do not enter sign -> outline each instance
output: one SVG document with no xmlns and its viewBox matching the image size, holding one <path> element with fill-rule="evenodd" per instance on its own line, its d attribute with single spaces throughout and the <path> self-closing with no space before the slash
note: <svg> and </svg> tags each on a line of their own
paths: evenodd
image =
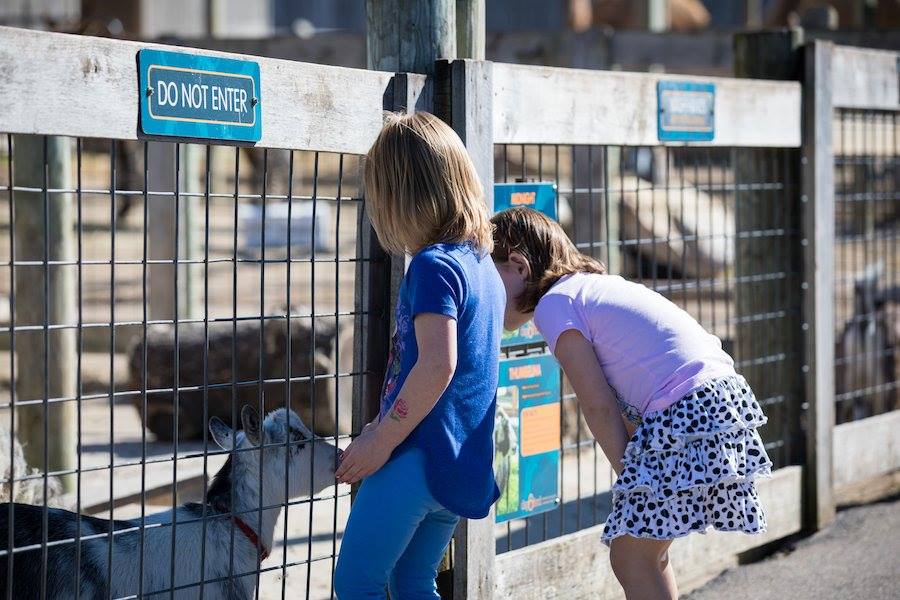
<svg viewBox="0 0 900 600">
<path fill-rule="evenodd" d="M 145 49 L 139 52 L 141 100 L 141 129 L 144 134 L 241 141 L 259 141 L 262 134 L 259 66 L 256 62 Z"/>
</svg>

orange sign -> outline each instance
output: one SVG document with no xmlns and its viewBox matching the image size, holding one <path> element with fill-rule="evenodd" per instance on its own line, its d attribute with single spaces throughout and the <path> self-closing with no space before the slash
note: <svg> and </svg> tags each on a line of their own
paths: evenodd
<svg viewBox="0 0 900 600">
<path fill-rule="evenodd" d="M 521 409 L 520 419 L 521 456 L 528 456 L 560 449 L 560 402 L 554 402 Z"/>
<path fill-rule="evenodd" d="M 513 192 L 511 195 L 510 202 L 512 206 L 523 205 L 534 205 L 536 200 L 536 191 L 524 191 L 522 192 Z"/>
</svg>

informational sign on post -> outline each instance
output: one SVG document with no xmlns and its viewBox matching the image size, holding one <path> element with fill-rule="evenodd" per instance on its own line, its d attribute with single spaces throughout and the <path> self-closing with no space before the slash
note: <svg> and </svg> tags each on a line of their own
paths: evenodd
<svg viewBox="0 0 900 600">
<path fill-rule="evenodd" d="M 260 77 L 259 66 L 257 62 L 149 49 L 139 50 L 140 116 L 141 131 L 145 134 L 154 135 L 255 142 L 260 140 L 262 135 Z"/>
<path fill-rule="evenodd" d="M 558 364 L 552 356 L 544 354 L 501 360 L 494 437 L 495 446 L 494 469 L 501 495 L 496 505 L 496 522 L 502 522 L 554 509 L 559 504 L 558 475 L 560 456 L 560 373 Z"/>
<path fill-rule="evenodd" d="M 710 83 L 674 81 L 658 81 L 657 87 L 658 115 L 658 140 L 663 141 L 712 141 L 715 135 L 715 85 Z"/>
<path fill-rule="evenodd" d="M 496 212 L 519 206 L 525 206 L 538 210 L 552 219 L 557 220 L 557 188 L 554 183 L 546 182 L 528 182 L 526 183 L 499 183 L 494 185 L 494 206 Z M 501 347 L 505 348 L 523 345 L 540 343 L 542 338 L 532 322 L 528 322 L 520 328 L 514 331 L 504 331 L 501 340 Z"/>
</svg>

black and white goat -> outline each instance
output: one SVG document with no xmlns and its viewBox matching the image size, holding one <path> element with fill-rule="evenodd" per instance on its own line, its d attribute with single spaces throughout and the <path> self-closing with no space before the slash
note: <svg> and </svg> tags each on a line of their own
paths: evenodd
<svg viewBox="0 0 900 600">
<path fill-rule="evenodd" d="M 878 283 L 884 272 L 883 264 L 876 263 L 855 279 L 853 312 L 838 337 L 836 350 L 837 362 L 835 381 L 836 394 L 841 400 L 836 407 L 837 423 L 843 423 L 891 411 L 897 407 L 897 393 L 894 387 L 896 350 L 891 330 L 893 326 L 888 316 L 888 304 L 900 301 L 900 287 L 880 288 Z"/>
<path fill-rule="evenodd" d="M 277 520 L 284 504 L 292 497 L 310 496 L 334 484 L 334 473 L 340 450 L 325 441 L 317 440 L 294 412 L 282 408 L 268 414 L 262 423 L 256 410 L 246 405 L 240 414 L 244 431 L 234 431 L 215 416 L 208 424 L 213 440 L 224 450 L 235 449 L 209 485 L 205 504 L 191 503 L 143 519 L 143 560 L 140 553 L 142 520 L 112 521 L 47 508 L 47 531 L 46 566 L 44 570 L 41 542 L 44 507 L 21 504 L 14 504 L 13 536 L 14 542 L 12 596 L 18 600 L 45 597 L 52 600 L 74 599 L 78 588 L 82 599 L 136 596 L 150 598 L 170 598 L 169 589 L 175 588 L 174 599 L 197 598 L 204 581 L 203 598 L 236 600 L 253 599 L 256 569 L 271 549 Z M 9 504 L 0 504 L 0 550 L 7 551 L 9 526 Z M 8 587 L 8 552 L 0 558 L 0 593 L 6 594 Z M 74 539 L 79 537 L 79 520 L 81 541 L 77 563 Z M 115 532 L 109 546 L 110 525 Z M 201 566 L 201 549 L 206 558 Z"/>
</svg>

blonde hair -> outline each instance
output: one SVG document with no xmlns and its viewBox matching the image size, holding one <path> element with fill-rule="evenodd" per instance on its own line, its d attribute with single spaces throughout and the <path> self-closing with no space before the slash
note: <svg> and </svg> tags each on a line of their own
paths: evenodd
<svg viewBox="0 0 900 600">
<path fill-rule="evenodd" d="M 382 247 L 393 253 L 416 253 L 424 247 L 436 243 L 470 243 L 488 254 L 492 248 L 491 230 L 483 195 L 483 189 L 471 160 L 461 140 L 447 124 L 429 113 L 420 112 L 411 115 L 389 114 L 383 128 L 367 155 L 364 174 L 366 209 Z"/>
<path fill-rule="evenodd" d="M 531 272 L 521 295 L 515 299 L 518 310 L 524 313 L 533 312 L 539 300 L 560 278 L 568 274 L 583 272 L 605 274 L 607 269 L 601 261 L 580 253 L 559 224 L 538 211 L 525 207 L 516 207 L 498 213 L 492 218 L 494 243 L 492 256 L 495 261 L 502 262 L 508 260 L 511 252 L 519 252 L 527 260 Z"/>
</svg>

